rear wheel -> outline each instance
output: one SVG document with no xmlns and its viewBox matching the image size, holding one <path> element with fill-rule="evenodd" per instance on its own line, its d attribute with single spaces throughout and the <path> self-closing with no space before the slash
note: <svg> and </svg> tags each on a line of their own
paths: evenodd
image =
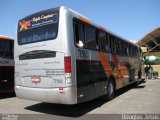
<svg viewBox="0 0 160 120">
<path fill-rule="evenodd" d="M 107 88 L 107 98 L 108 100 L 112 100 L 114 98 L 115 92 L 115 88 L 114 79 L 113 81 L 112 79 L 108 81 Z"/>
</svg>

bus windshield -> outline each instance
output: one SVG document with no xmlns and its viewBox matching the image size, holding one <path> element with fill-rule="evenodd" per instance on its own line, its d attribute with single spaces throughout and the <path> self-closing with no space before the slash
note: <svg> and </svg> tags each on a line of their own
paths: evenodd
<svg viewBox="0 0 160 120">
<path fill-rule="evenodd" d="M 22 19 L 18 22 L 18 44 L 21 45 L 32 43 L 55 39 L 57 37 L 58 29 L 58 19 L 59 13 L 58 9 L 50 9 L 48 10 L 42 11 L 31 15 L 26 17 Z"/>
</svg>

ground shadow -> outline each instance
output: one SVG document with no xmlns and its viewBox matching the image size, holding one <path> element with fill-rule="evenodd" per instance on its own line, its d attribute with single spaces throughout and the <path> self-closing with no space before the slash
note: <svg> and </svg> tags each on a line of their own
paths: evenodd
<svg viewBox="0 0 160 120">
<path fill-rule="evenodd" d="M 92 101 L 79 104 L 75 105 L 63 105 L 59 104 L 45 103 L 41 103 L 29 106 L 25 108 L 25 109 L 38 112 L 43 113 L 54 115 L 56 115 L 68 117 L 78 117 L 82 116 L 95 109 L 102 106 L 102 105 L 107 103 L 108 104 L 110 103 L 106 100 L 102 99 L 94 99 L 96 100 L 92 100 Z M 128 86 L 124 88 L 117 91 L 114 99 L 119 96 L 128 91 L 134 88 L 134 89 L 138 89 L 146 87 L 142 85 L 137 86 L 135 85 L 131 85 L 129 86 Z"/>
<path fill-rule="evenodd" d="M 5 99 L 9 98 L 16 97 L 15 93 L 13 92 L 11 93 L 0 93 L 0 99 Z"/>
<path fill-rule="evenodd" d="M 138 85 L 136 84 L 138 83 L 133 83 L 135 84 L 132 84 L 123 88 L 120 89 L 116 91 L 116 96 L 114 97 L 119 97 L 117 96 L 121 95 L 126 92 L 132 89 L 142 89 L 146 86 L 144 85 L 146 84 L 142 83 Z"/>
<path fill-rule="evenodd" d="M 96 108 L 100 107 L 105 103 L 108 101 L 103 101 L 99 100 L 95 99 L 97 100 L 92 100 L 92 101 L 79 104 L 75 105 L 63 105 L 59 104 L 45 103 L 41 103 L 26 107 L 25 109 L 34 111 L 44 113 L 53 115 L 57 115 L 69 117 L 78 117 L 82 116 L 87 113 L 95 109 Z"/>
</svg>

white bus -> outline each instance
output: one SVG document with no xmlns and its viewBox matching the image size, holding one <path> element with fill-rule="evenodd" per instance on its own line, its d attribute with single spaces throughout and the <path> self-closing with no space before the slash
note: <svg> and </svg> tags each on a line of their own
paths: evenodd
<svg viewBox="0 0 160 120">
<path fill-rule="evenodd" d="M 17 97 L 24 99 L 54 103 L 67 104 L 75 104 L 91 100 L 104 95 L 110 100 L 114 97 L 115 90 L 119 89 L 130 84 L 141 80 L 141 61 L 140 63 L 141 55 L 140 48 L 136 45 L 106 30 L 102 27 L 95 24 L 82 15 L 66 7 L 59 7 L 38 12 L 21 19 L 18 23 L 17 34 L 17 38 L 15 42 L 15 51 L 14 55 L 15 61 L 15 90 Z"/>
<path fill-rule="evenodd" d="M 12 38 L 2 35 L 0 35 L 0 93 L 13 92 L 14 92 L 14 65 L 13 52 L 14 42 Z"/>
</svg>

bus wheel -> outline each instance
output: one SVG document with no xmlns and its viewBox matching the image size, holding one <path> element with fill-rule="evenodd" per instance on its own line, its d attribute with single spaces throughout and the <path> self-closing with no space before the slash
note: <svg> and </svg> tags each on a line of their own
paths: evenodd
<svg viewBox="0 0 160 120">
<path fill-rule="evenodd" d="M 114 98 L 115 92 L 115 88 L 114 79 L 113 81 L 112 79 L 108 81 L 107 88 L 107 100 L 112 100 Z"/>
</svg>

